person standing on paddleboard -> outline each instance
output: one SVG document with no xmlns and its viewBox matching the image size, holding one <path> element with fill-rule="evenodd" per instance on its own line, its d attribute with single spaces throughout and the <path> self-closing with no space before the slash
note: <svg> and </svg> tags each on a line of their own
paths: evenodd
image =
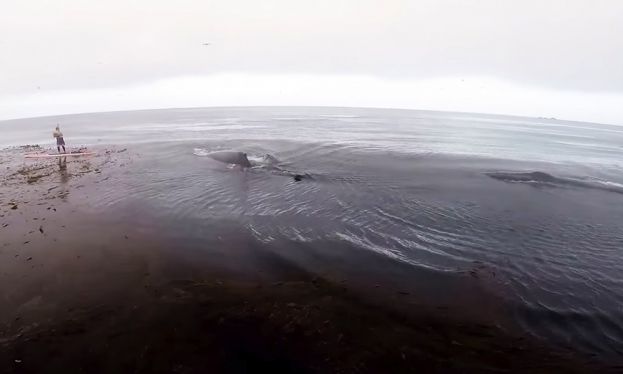
<svg viewBox="0 0 623 374">
<path fill-rule="evenodd" d="M 62 145 L 63 151 L 63 153 L 66 153 L 65 144 L 62 132 L 61 133 L 59 125 L 57 125 L 55 130 L 53 133 L 54 138 L 56 138 L 57 145 L 57 149 L 60 154 L 60 149 Z"/>
</svg>

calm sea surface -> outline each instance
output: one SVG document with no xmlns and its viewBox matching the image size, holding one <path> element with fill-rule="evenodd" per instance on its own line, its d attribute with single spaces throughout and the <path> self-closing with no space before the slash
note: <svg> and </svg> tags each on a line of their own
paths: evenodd
<svg viewBox="0 0 623 374">
<path fill-rule="evenodd" d="M 542 119 L 419 111 L 339 108 L 212 108 L 160 110 L 73 115 L 0 122 L 3 146 L 34 144 L 53 147 L 52 128 L 59 123 L 69 146 L 114 144 L 138 155 L 130 166 L 111 176 L 114 182 L 94 196 L 89 208 L 132 211 L 138 221 L 169 221 L 169 232 L 180 241 L 198 241 L 217 234 L 215 225 L 237 225 L 265 246 L 274 243 L 305 243 L 310 249 L 331 242 L 345 242 L 363 251 L 373 251 L 418 269 L 486 274 L 515 320 L 528 333 L 597 354 L 623 356 L 623 127 Z M 217 150 L 245 151 L 255 166 L 246 172 L 212 160 L 205 155 Z"/>
</svg>

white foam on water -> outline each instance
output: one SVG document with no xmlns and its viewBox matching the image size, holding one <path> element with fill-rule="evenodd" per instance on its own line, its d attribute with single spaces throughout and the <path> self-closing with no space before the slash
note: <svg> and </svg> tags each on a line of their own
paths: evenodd
<svg viewBox="0 0 623 374">
<path fill-rule="evenodd" d="M 194 148 L 193 153 L 194 155 L 203 157 L 208 156 L 208 154 L 211 152 L 203 148 Z"/>
</svg>

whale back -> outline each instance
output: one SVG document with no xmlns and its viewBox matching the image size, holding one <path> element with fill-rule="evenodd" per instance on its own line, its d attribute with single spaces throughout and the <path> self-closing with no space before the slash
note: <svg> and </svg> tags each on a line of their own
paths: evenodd
<svg viewBox="0 0 623 374">
<path fill-rule="evenodd" d="M 217 152 L 208 153 L 208 157 L 221 162 L 230 164 L 239 165 L 245 167 L 251 167 L 251 164 L 247 157 L 247 154 L 242 152 L 228 151 L 221 151 Z"/>
</svg>

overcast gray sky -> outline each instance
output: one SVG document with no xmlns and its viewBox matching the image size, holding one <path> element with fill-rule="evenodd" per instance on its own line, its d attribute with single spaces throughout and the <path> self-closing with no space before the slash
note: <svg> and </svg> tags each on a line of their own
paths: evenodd
<svg viewBox="0 0 623 374">
<path fill-rule="evenodd" d="M 503 113 L 623 124 L 623 1 L 617 0 L 340 0 L 230 0 L 224 1 L 166 0 L 22 0 L 4 2 L 0 15 L 0 119 L 75 112 L 166 107 L 229 105 L 298 105 L 373 106 Z"/>
</svg>

